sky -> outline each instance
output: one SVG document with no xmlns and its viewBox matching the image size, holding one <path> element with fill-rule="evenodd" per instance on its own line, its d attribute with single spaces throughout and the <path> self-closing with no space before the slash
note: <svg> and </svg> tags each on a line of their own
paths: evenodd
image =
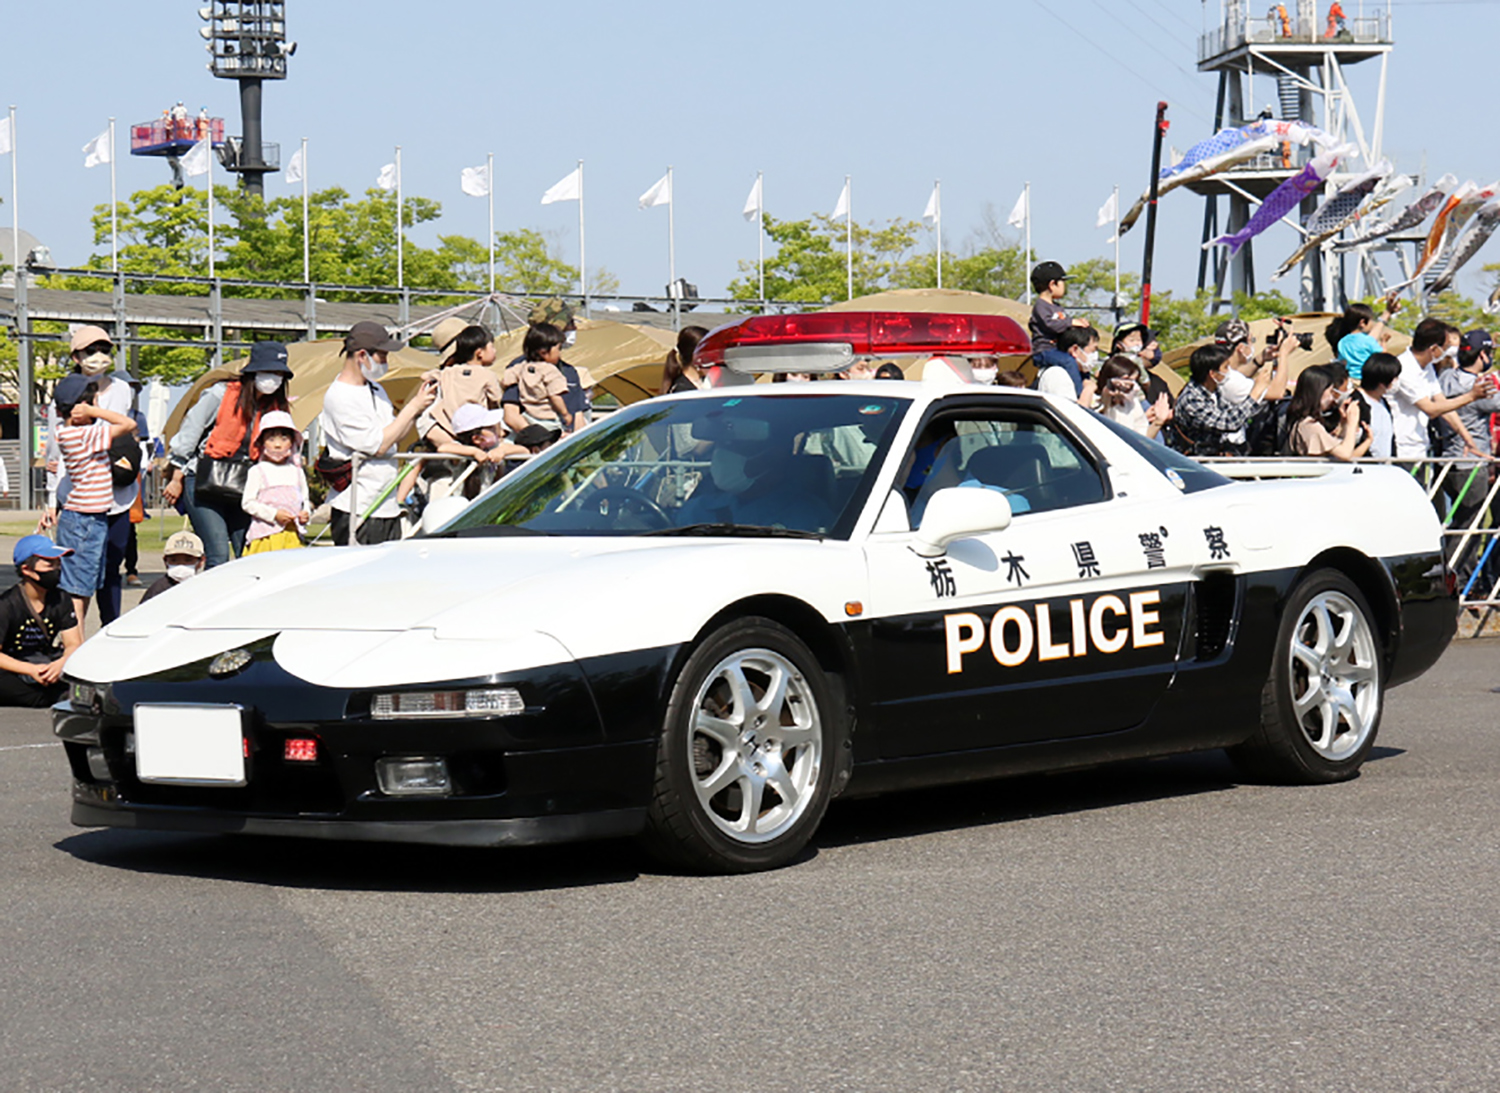
<svg viewBox="0 0 1500 1093">
<path fill-rule="evenodd" d="M 1116 184 L 1128 206 L 1148 179 L 1155 101 L 1169 101 L 1170 143 L 1184 149 L 1211 133 L 1216 76 L 1196 72 L 1197 36 L 1218 22 L 1219 0 L 955 0 L 709 4 L 662 0 L 643 6 L 579 0 L 568 6 L 475 3 L 471 0 L 287 0 L 287 30 L 298 45 L 286 80 L 265 85 L 265 139 L 281 142 L 283 162 L 308 137 L 310 184 L 363 192 L 402 145 L 404 192 L 441 201 L 443 218 L 410 234 L 430 246 L 438 233 L 485 236 L 487 203 L 459 191 L 460 172 L 494 152 L 496 229 L 534 228 L 553 235 L 566 262 L 578 263 L 577 204 L 539 205 L 541 193 L 585 160 L 588 264 L 609 268 L 626 294 L 661 294 L 667 279 L 667 209 L 639 210 L 636 199 L 674 166 L 677 273 L 714 297 L 756 256 L 756 228 L 739 215 L 758 170 L 764 171 L 766 212 L 787 220 L 832 210 L 848 173 L 856 220 L 919 219 L 936 179 L 941 179 L 946 247 L 960 251 L 991 206 L 1002 222 L 1028 180 L 1032 186 L 1034 254 L 1068 263 L 1114 253 L 1094 217 Z M 81 264 L 90 252 L 89 214 L 109 197 L 108 168 L 84 169 L 81 148 L 116 116 L 123 149 L 127 124 L 152 119 L 178 99 L 239 126 L 237 84 L 210 76 L 194 0 L 9 4 L 0 103 L 17 105 L 21 225 L 49 246 L 59 264 Z M 1500 175 L 1493 121 L 1494 83 L 1487 53 L 1464 61 L 1459 44 L 1500 40 L 1500 0 L 1396 0 L 1384 143 L 1398 170 L 1486 182 Z M 1195 285 L 1203 201 L 1183 189 L 1162 200 L 1155 286 L 1187 294 Z M 1257 243 L 1259 285 L 1294 293 L 1290 277 L 1268 287 L 1265 277 L 1297 244 L 1292 228 L 1276 225 Z M 120 155 L 120 194 L 168 181 L 164 160 Z M 1348 70 L 1365 125 L 1373 123 L 1377 61 Z M 1468 266 L 1457 287 L 1473 296 L 1487 290 L 1481 264 L 1500 259 L 1500 244 Z M 1144 231 L 1124 236 L 1121 266 L 1139 272 Z M 10 226 L 9 163 L 0 158 L 0 225 Z M 1273 81 L 1256 79 L 1256 104 L 1273 102 Z M 267 196 L 300 192 L 267 175 Z M 1361 0 L 1343 0 L 1352 17 Z"/>
</svg>

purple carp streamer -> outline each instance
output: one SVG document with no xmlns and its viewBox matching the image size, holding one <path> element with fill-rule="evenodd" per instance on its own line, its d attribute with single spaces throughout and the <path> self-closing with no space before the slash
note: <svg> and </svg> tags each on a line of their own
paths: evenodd
<svg viewBox="0 0 1500 1093">
<path fill-rule="evenodd" d="M 1232 257 L 1251 239 L 1278 221 L 1307 197 L 1317 191 L 1332 172 L 1341 158 L 1349 153 L 1346 149 L 1319 153 L 1300 171 L 1277 187 L 1256 210 L 1246 225 L 1238 231 L 1221 236 L 1204 245 L 1205 249 L 1220 245 L 1228 246 Z"/>
<path fill-rule="evenodd" d="M 1332 249 L 1337 253 L 1343 253 L 1393 234 L 1414 228 L 1421 224 L 1446 200 L 1447 196 L 1457 184 L 1456 176 L 1449 174 L 1444 176 L 1422 196 L 1410 204 L 1394 219 L 1388 223 L 1375 225 L 1351 239 L 1339 242 Z"/>
<path fill-rule="evenodd" d="M 1271 280 L 1276 280 L 1291 270 L 1302 258 L 1354 222 L 1361 214 L 1361 208 L 1369 196 L 1394 169 L 1388 160 L 1383 160 L 1371 170 L 1347 183 L 1324 201 L 1307 220 L 1304 242 L 1272 275 Z M 1395 195 L 1393 191 L 1385 200 Z"/>
</svg>

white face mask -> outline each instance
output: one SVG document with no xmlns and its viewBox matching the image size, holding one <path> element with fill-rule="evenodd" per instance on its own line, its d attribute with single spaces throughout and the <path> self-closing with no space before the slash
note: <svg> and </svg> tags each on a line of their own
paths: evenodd
<svg viewBox="0 0 1500 1093">
<path fill-rule="evenodd" d="M 372 382 L 377 382 L 389 371 L 389 362 L 383 362 L 371 357 L 361 364 L 361 371 L 366 380 Z"/>
<path fill-rule="evenodd" d="M 79 364 L 79 369 L 83 374 L 93 376 L 100 375 L 108 371 L 112 364 L 112 360 L 108 353 L 95 353 L 80 359 Z"/>
<path fill-rule="evenodd" d="M 1459 346 L 1450 346 L 1445 351 L 1444 358 L 1448 358 L 1457 359 L 1459 351 Z"/>
<path fill-rule="evenodd" d="M 715 486 L 726 492 L 737 494 L 742 493 L 752 485 L 754 480 L 745 474 L 747 459 L 745 455 L 716 446 L 711 457 L 710 474 Z"/>
<path fill-rule="evenodd" d="M 1087 354 L 1083 359 L 1080 366 L 1086 371 L 1092 371 L 1098 363 L 1100 358 L 1099 354 L 1096 350 Z"/>
<path fill-rule="evenodd" d="M 272 395 L 280 389 L 284 381 L 284 377 L 278 373 L 257 373 L 254 378 L 255 389 L 262 395 Z"/>
<path fill-rule="evenodd" d="M 568 347 L 572 347 L 576 342 L 576 331 L 571 330 L 565 332 L 563 344 Z"/>
<path fill-rule="evenodd" d="M 972 369 L 973 378 L 975 383 L 983 385 L 992 385 L 996 378 L 998 369 L 985 367 Z"/>
<path fill-rule="evenodd" d="M 166 574 L 173 582 L 180 583 L 193 577 L 198 573 L 196 565 L 179 564 L 166 566 Z"/>
</svg>

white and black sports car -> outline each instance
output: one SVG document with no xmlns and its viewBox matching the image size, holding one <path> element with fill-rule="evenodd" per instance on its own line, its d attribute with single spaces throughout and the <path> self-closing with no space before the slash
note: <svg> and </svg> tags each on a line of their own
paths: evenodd
<svg viewBox="0 0 1500 1093">
<path fill-rule="evenodd" d="M 534 460 L 425 537 L 380 547 L 291 551 L 246 558 L 199 577 L 113 622 L 70 660 L 71 696 L 53 712 L 73 773 L 73 822 L 85 825 L 482 845 L 640 835 L 655 852 L 700 870 L 740 871 L 785 864 L 809 841 L 833 797 L 1222 747 L 1254 778 L 1318 783 L 1353 777 L 1374 743 L 1386 691 L 1436 662 L 1455 631 L 1456 606 L 1431 505 L 1399 469 L 1326 466 L 1315 477 L 1237 482 L 1080 408 L 1017 389 L 907 382 L 829 382 L 730 387 L 635 404 Z M 733 365 L 741 347 L 771 340 L 752 318 L 704 343 Z M 825 335 L 843 356 L 880 350 Z"/>
</svg>

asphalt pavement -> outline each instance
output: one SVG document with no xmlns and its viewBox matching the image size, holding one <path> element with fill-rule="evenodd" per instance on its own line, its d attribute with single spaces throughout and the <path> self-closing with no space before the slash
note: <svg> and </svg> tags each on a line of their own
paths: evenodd
<svg viewBox="0 0 1500 1093">
<path fill-rule="evenodd" d="M 1375 756 L 1355 782 L 1312 789 L 1239 785 L 1221 753 L 836 804 L 806 858 L 774 874 L 708 879 L 656 872 L 619 843 L 489 853 L 71 828 L 65 761 L 42 713 L 0 710 L 0 1090 L 757 1090 L 1493 1090 L 1500 1087 L 1499 872 L 1500 642 L 1459 642 L 1427 677 L 1391 693 Z"/>
</svg>

